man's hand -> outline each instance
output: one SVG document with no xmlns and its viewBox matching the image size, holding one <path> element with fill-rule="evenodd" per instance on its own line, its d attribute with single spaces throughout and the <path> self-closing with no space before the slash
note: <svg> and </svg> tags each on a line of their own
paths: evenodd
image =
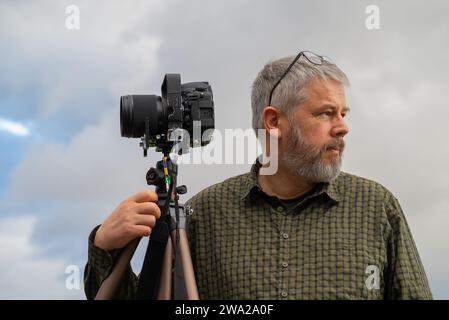
<svg viewBox="0 0 449 320">
<path fill-rule="evenodd" d="M 152 191 L 146 190 L 138 193 L 128 198 L 121 202 L 97 230 L 94 241 L 94 245 L 105 250 L 109 250 L 122 248 L 135 238 L 150 235 L 151 231 L 161 214 L 160 210 L 156 203 L 158 197 L 156 193 Z"/>
</svg>

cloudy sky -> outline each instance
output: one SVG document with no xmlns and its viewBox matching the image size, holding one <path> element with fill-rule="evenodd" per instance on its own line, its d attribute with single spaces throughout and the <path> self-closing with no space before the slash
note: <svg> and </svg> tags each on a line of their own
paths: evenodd
<svg viewBox="0 0 449 320">
<path fill-rule="evenodd" d="M 145 159 L 136 139 L 121 138 L 119 127 L 119 96 L 126 94 L 160 94 L 160 84 L 165 73 L 180 73 L 183 81 L 210 81 L 214 92 L 216 127 L 221 130 L 236 128 L 245 130 L 251 126 L 250 93 L 252 80 L 267 61 L 304 50 L 311 50 L 328 56 L 346 72 L 351 82 L 347 95 L 352 110 L 347 120 L 350 127 L 343 170 L 381 182 L 397 196 L 405 212 L 430 281 L 436 299 L 449 299 L 449 170 L 449 144 L 447 138 L 449 75 L 447 1 L 346 1 L 344 6 L 335 1 L 125 1 L 6 1 L 0 3 L 0 299 L 84 299 L 82 288 L 65 286 L 69 275 L 82 275 L 87 253 L 87 237 L 91 229 L 105 218 L 123 198 L 147 187 L 144 180 L 146 172 L 160 157 L 153 152 Z M 206 186 L 247 170 L 251 165 L 186 165 L 180 167 L 179 183 L 188 185 L 189 192 L 185 200 Z M 79 7 L 80 29 L 68 29 L 66 9 L 70 4 Z M 368 29 L 366 23 L 369 4 L 379 7 L 379 29 Z M 143 245 L 132 262 L 137 270 L 141 264 Z"/>
</svg>

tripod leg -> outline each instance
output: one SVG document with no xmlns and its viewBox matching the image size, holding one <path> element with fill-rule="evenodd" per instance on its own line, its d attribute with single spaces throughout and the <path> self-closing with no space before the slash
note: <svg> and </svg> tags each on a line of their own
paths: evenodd
<svg viewBox="0 0 449 320">
<path fill-rule="evenodd" d="M 174 299 L 177 300 L 182 299 L 195 300 L 199 300 L 199 296 L 194 273 L 188 241 L 185 229 L 178 229 L 179 233 L 179 247 L 176 251 L 176 230 L 171 230 L 171 237 L 176 254 L 174 277 Z"/>
<path fill-rule="evenodd" d="M 137 238 L 128 244 L 123 251 L 119 259 L 110 274 L 102 283 L 95 297 L 95 300 L 108 300 L 113 299 L 116 292 L 120 283 L 122 277 L 139 243 L 141 238 Z"/>
<path fill-rule="evenodd" d="M 172 284 L 172 272 L 173 250 L 172 240 L 169 237 L 166 246 L 162 264 L 162 267 L 160 279 L 158 292 L 156 298 L 158 300 L 171 300 Z"/>
<path fill-rule="evenodd" d="M 153 300 L 157 295 L 159 279 L 161 273 L 164 254 L 169 236 L 169 229 L 167 223 L 159 220 L 153 228 L 149 241 L 145 256 L 145 257 L 141 272 L 139 276 L 139 281 L 136 294 L 136 299 L 141 300 Z"/>
</svg>

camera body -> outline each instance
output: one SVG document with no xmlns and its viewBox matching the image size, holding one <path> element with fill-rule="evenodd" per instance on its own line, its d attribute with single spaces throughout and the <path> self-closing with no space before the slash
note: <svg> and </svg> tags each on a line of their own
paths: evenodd
<svg viewBox="0 0 449 320">
<path fill-rule="evenodd" d="M 156 147 L 156 151 L 161 151 L 165 153 L 172 149 L 175 143 L 184 143 L 189 140 L 188 146 L 182 146 L 182 153 L 187 152 L 188 147 L 204 146 L 210 142 L 211 135 L 204 135 L 205 131 L 210 132 L 214 129 L 214 106 L 212 90 L 208 82 L 192 82 L 181 84 L 180 74 L 166 74 L 161 87 L 161 96 L 153 95 L 131 95 L 121 96 L 120 109 L 121 137 L 141 138 L 145 157 L 149 147 Z M 193 139 L 195 125 L 200 131 L 201 136 L 200 142 Z M 188 134 L 188 140 L 186 140 L 185 134 Z"/>
</svg>

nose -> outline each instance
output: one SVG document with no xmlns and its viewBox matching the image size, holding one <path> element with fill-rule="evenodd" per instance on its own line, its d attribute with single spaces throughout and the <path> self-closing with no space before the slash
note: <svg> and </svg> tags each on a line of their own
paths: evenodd
<svg viewBox="0 0 449 320">
<path fill-rule="evenodd" d="M 335 123 L 333 125 L 331 132 L 332 136 L 338 138 L 343 138 L 349 132 L 349 128 L 344 119 L 342 116 L 339 116 Z"/>
</svg>

